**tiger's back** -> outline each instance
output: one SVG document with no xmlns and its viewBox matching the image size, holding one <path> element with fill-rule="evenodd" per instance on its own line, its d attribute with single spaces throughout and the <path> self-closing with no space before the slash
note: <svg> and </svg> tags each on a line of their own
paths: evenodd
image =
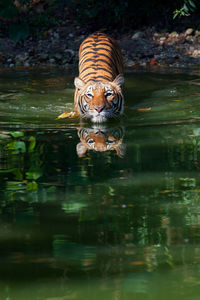
<svg viewBox="0 0 200 300">
<path fill-rule="evenodd" d="M 112 39 L 105 34 L 98 32 L 91 35 L 82 42 L 79 51 L 79 77 L 75 78 L 75 84 L 76 88 L 75 93 L 75 107 L 82 117 L 89 118 L 94 122 L 103 122 L 112 117 L 115 117 L 123 112 L 123 100 L 122 89 L 124 81 L 123 75 L 123 60 L 120 48 L 116 41 Z"/>
<path fill-rule="evenodd" d="M 100 81 L 104 80 L 105 81 L 113 81 L 117 75 L 123 73 L 123 61 L 121 51 L 118 44 L 112 39 L 106 35 L 102 33 L 97 32 L 97 33 L 91 35 L 83 41 L 80 47 L 79 52 L 79 77 L 86 83 L 96 81 L 96 80 Z"/>
</svg>

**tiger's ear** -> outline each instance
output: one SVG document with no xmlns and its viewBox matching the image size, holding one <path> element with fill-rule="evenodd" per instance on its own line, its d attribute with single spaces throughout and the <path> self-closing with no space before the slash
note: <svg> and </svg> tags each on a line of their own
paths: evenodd
<svg viewBox="0 0 200 300">
<path fill-rule="evenodd" d="M 114 79 L 113 83 L 119 87 L 122 88 L 124 84 L 124 76 L 121 74 L 120 74 Z"/>
<path fill-rule="evenodd" d="M 77 144 L 76 149 L 77 154 L 79 157 L 83 157 L 87 151 L 87 147 L 84 145 L 85 144 L 81 142 Z"/>
<path fill-rule="evenodd" d="M 83 88 L 85 85 L 84 81 L 79 78 L 80 77 L 75 77 L 74 82 L 75 87 L 80 90 L 83 89 Z"/>
<path fill-rule="evenodd" d="M 116 149 L 116 153 L 118 157 L 123 158 L 125 156 L 126 152 L 126 147 L 121 141 L 121 143 L 117 145 Z"/>
</svg>

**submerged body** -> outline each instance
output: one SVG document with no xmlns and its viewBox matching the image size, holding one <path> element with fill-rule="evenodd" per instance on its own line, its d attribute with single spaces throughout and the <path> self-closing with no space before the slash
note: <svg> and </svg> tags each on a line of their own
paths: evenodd
<svg viewBox="0 0 200 300">
<path fill-rule="evenodd" d="M 105 34 L 97 32 L 91 35 L 82 42 L 79 51 L 79 77 L 76 77 L 74 81 L 76 89 L 74 99 L 75 103 L 75 107 L 81 117 L 90 119 L 94 122 L 102 122 L 106 121 L 110 118 L 114 118 L 123 113 L 124 99 L 123 101 L 122 89 L 124 81 L 123 72 L 123 61 L 121 51 L 119 45 Z"/>
</svg>

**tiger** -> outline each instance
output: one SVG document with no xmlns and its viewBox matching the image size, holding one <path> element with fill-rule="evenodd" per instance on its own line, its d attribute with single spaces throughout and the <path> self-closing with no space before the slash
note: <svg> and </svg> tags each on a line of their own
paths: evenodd
<svg viewBox="0 0 200 300">
<path fill-rule="evenodd" d="M 74 97 L 75 108 L 81 118 L 86 118 L 95 123 L 99 123 L 104 122 L 111 118 L 116 118 L 123 113 L 124 107 L 124 98 L 122 92 L 124 83 L 123 68 L 123 59 L 120 47 L 115 40 L 100 32 L 97 32 L 87 37 L 81 44 L 79 50 L 79 76 L 74 79 L 75 90 Z"/>
<path fill-rule="evenodd" d="M 104 152 L 110 150 L 110 151 L 114 150 L 115 151 L 117 156 L 121 158 L 123 158 L 125 154 L 125 146 L 123 143 L 123 136 L 124 132 L 122 127 L 113 128 L 111 129 L 100 126 L 95 126 L 91 128 L 88 128 L 82 127 L 78 129 L 78 135 L 81 141 L 77 144 L 76 149 L 77 153 L 79 157 L 84 157 L 84 156 L 88 150 L 92 150 L 96 152 Z"/>
</svg>

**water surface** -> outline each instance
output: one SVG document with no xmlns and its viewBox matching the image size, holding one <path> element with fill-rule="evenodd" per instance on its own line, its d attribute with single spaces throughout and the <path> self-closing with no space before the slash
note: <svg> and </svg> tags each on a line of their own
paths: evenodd
<svg viewBox="0 0 200 300">
<path fill-rule="evenodd" d="M 1 71 L 0 94 L 0 256 L 1 263 L 0 282 L 0 299 L 9 300 L 36 299 L 40 300 L 91 299 L 127 300 L 132 299 L 178 299 L 198 300 L 200 293 L 200 180 L 199 176 L 200 162 L 200 80 L 198 74 L 149 72 L 135 72 L 126 75 L 125 102 L 125 115 L 119 120 L 99 126 L 93 126 L 86 121 L 70 120 L 55 120 L 58 115 L 73 108 L 73 76 L 64 71 L 48 70 L 29 70 Z M 84 141 L 89 135 L 93 141 L 93 151 Z"/>
</svg>

